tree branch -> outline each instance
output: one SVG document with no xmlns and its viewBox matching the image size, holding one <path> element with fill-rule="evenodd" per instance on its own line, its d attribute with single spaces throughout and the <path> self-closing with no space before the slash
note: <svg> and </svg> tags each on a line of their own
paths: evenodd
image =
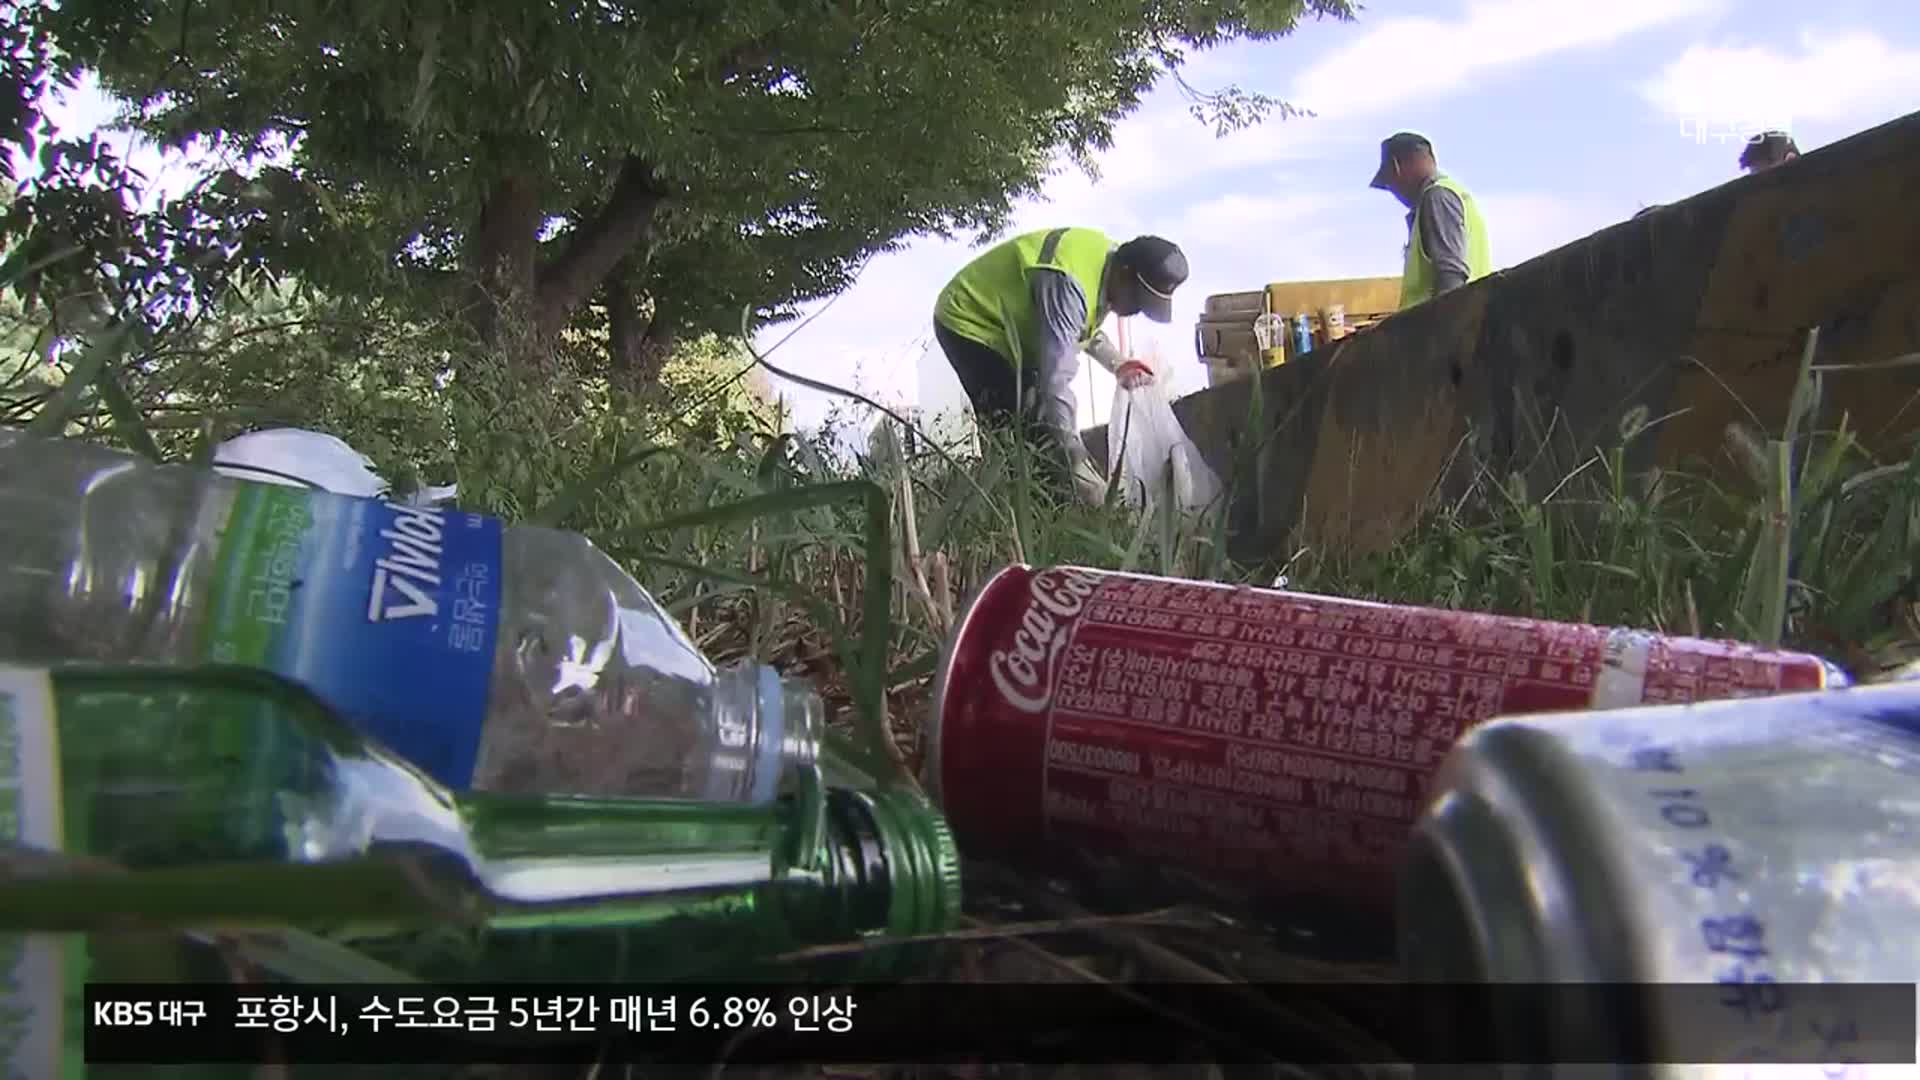
<svg viewBox="0 0 1920 1080">
<path fill-rule="evenodd" d="M 627 257 L 643 239 L 666 192 L 649 164 L 637 156 L 628 156 L 618 172 L 611 195 L 592 220 L 582 222 L 570 235 L 563 250 L 538 275 L 536 315 L 542 328 L 556 333 L 573 311 L 606 281 L 618 263 Z"/>
</svg>

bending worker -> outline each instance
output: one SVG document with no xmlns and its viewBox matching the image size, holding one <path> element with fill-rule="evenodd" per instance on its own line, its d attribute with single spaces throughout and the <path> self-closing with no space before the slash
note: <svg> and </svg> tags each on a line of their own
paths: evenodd
<svg viewBox="0 0 1920 1080">
<path fill-rule="evenodd" d="M 1099 503 L 1105 490 L 1080 437 L 1073 386 L 1083 348 L 1129 389 L 1152 380 L 1142 364 L 1129 364 L 1099 328 L 1109 312 L 1124 318 L 1140 313 L 1161 324 L 1172 321 L 1172 294 L 1188 277 L 1187 259 L 1176 245 L 1159 237 L 1142 236 L 1115 247 L 1107 235 L 1091 228 L 1059 228 L 1018 235 L 985 251 L 957 273 L 938 295 L 934 316 L 935 337 L 971 401 L 977 421 L 983 428 L 1030 424 L 1027 434 L 1048 446 L 1054 465 L 1069 468 L 1077 494 L 1085 501 Z"/>
<path fill-rule="evenodd" d="M 1439 170 L 1432 146 L 1424 136 L 1401 131 L 1382 142 L 1380 163 L 1370 187 L 1390 191 L 1408 210 L 1409 239 L 1406 250 L 1399 307 L 1402 311 L 1491 272 L 1487 231 L 1473 197 L 1460 183 Z"/>
</svg>

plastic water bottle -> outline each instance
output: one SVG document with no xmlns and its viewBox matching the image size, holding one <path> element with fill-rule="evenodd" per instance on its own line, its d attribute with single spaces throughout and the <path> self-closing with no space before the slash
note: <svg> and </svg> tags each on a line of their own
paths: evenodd
<svg viewBox="0 0 1920 1080">
<path fill-rule="evenodd" d="M 716 669 L 663 609 L 619 566 L 577 533 L 504 524 L 484 515 L 236 480 L 202 468 L 160 464 L 89 444 L 0 430 L 0 656 L 32 663 L 82 658 L 108 662 L 225 663 L 262 667 L 303 683 L 355 724 L 450 788 L 527 793 L 618 794 L 766 803 L 793 766 L 815 760 L 825 707 L 810 685 L 748 660 Z"/>
</svg>

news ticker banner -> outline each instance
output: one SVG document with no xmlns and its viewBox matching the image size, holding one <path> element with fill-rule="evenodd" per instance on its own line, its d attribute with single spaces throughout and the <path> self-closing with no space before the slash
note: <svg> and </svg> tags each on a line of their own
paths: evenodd
<svg viewBox="0 0 1920 1080">
<path fill-rule="evenodd" d="M 88 1064 L 473 1064 L 710 1063 L 719 1060 L 749 1064 L 935 1062 L 1214 1063 L 1354 1063 L 1354 1031 L 1386 1050 L 1401 1062 L 1443 1064 L 1915 1064 L 1916 992 L 1913 984 L 1498 985 L 1353 983 L 1321 984 L 1085 984 L 905 983 L 818 987 L 749 983 L 722 985 L 451 984 L 447 985 L 91 984 L 86 987 L 85 1053 Z"/>
</svg>

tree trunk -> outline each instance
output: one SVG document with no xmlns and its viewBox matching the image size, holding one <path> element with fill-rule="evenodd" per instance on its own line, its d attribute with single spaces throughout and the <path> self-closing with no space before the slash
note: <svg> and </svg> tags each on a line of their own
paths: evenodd
<svg viewBox="0 0 1920 1080">
<path fill-rule="evenodd" d="M 476 223 L 468 238 L 468 261 L 471 278 L 464 310 L 468 324 L 482 343 L 498 347 L 528 324 L 535 281 L 535 251 L 540 219 L 539 193 L 532 178 L 517 175 L 502 178 L 489 190 Z"/>
<path fill-rule="evenodd" d="M 614 275 L 615 268 L 644 243 L 665 192 L 649 166 L 638 157 L 627 157 L 615 177 L 611 193 L 597 211 L 580 219 L 553 259 L 539 265 L 538 236 L 544 222 L 540 188 L 529 176 L 504 177 L 489 191 L 467 243 L 470 283 L 463 312 L 479 341 L 518 371 L 531 372 L 548 366 L 554 340 L 578 310 Z M 610 296 L 609 311 L 637 315 L 629 305 L 614 304 Z M 630 336 L 644 338 L 644 332 L 628 331 Z"/>
<path fill-rule="evenodd" d="M 641 347 L 649 320 L 639 310 L 639 300 L 627 278 L 628 268 L 623 266 L 607 279 L 604 297 L 609 323 L 609 368 L 616 377 L 627 379 L 641 366 Z"/>
<path fill-rule="evenodd" d="M 667 320 L 660 317 L 656 301 L 656 316 L 649 322 L 640 347 L 642 363 L 641 370 L 649 381 L 657 380 L 678 342 L 678 334 Z"/>
<path fill-rule="evenodd" d="M 609 342 L 610 366 L 613 377 L 627 389 L 637 391 L 657 381 L 677 339 L 657 300 L 652 301 L 650 314 L 642 315 L 640 296 L 632 287 L 627 268 L 623 268 L 608 278 L 605 296 L 609 318 Z"/>
</svg>

